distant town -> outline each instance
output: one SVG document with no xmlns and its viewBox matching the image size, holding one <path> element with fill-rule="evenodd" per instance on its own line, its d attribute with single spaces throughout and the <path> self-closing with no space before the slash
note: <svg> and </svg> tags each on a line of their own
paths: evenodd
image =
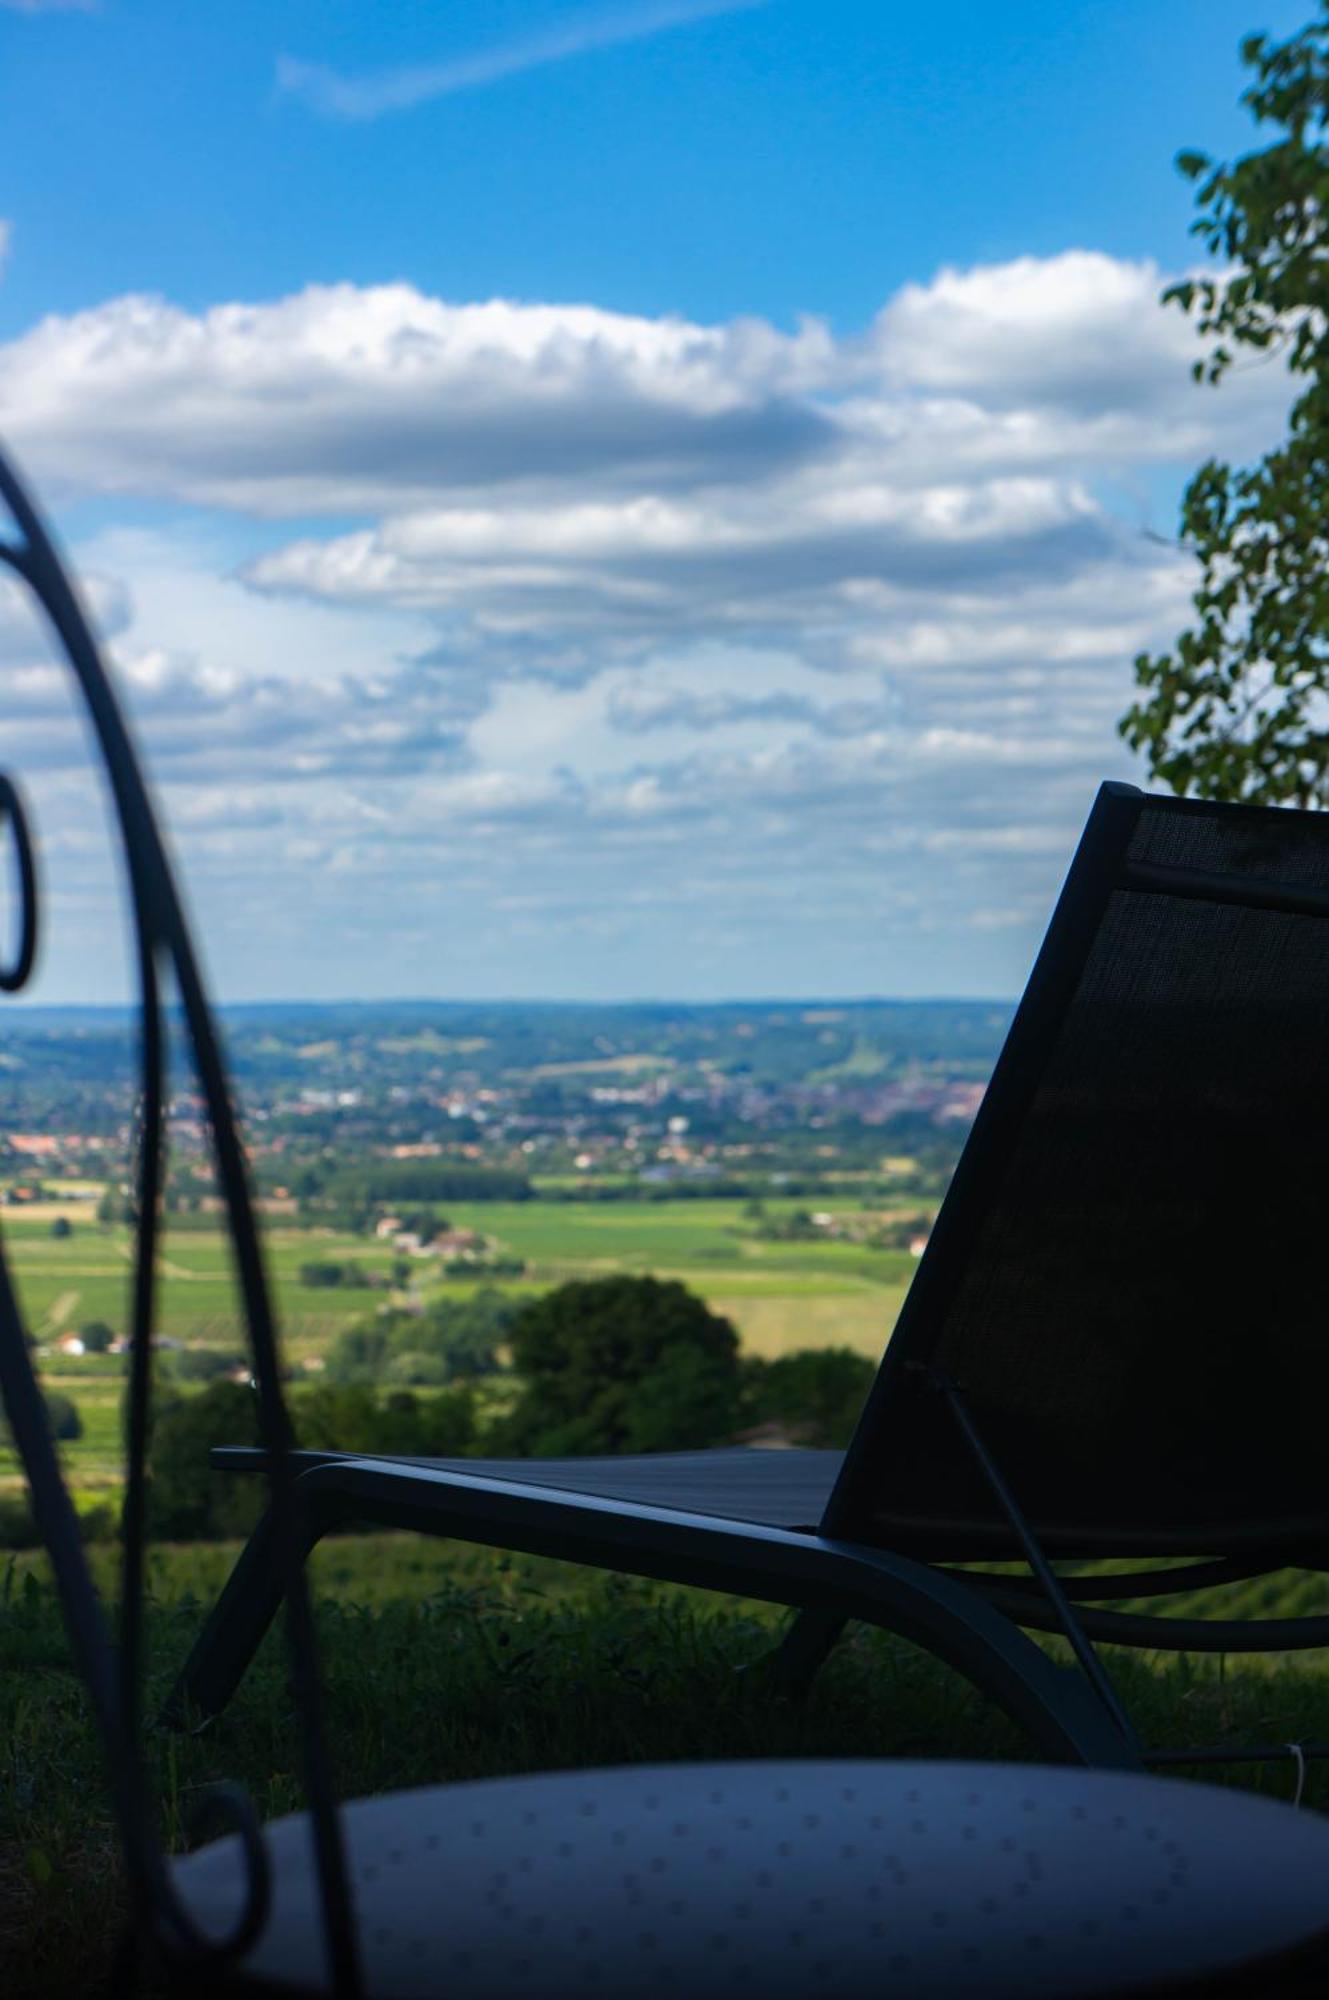
<svg viewBox="0 0 1329 2000">
<path fill-rule="evenodd" d="M 294 1218 L 355 1209 L 358 1178 L 368 1163 L 448 1163 L 454 1199 L 592 1196 L 809 1191 L 882 1178 L 909 1179 L 921 1194 L 938 1192 L 972 1120 L 1009 1018 L 1002 1004 L 938 1001 L 623 1007 L 421 1004 L 242 1007 L 224 1013 L 224 1033 L 255 1184 L 266 1210 Z M 132 1018 L 114 1011 L 50 1009 L 11 1012 L 0 1060 L 0 1198 L 13 1207 L 44 1199 L 60 1182 L 102 1180 L 114 1208 L 128 1167 L 138 1090 Z M 169 1097 L 170 1205 L 182 1213 L 215 1205 L 204 1111 L 175 1034 Z M 410 1255 L 412 1230 L 377 1201 L 371 1227 Z M 401 1174 L 403 1201 L 449 1195 L 437 1176 Z M 476 1247 L 460 1241 L 440 1247 L 462 1256 Z"/>
</svg>

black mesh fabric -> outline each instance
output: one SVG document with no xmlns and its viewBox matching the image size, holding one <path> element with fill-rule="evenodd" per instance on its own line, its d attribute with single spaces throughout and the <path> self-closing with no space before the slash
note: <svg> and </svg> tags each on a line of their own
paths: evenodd
<svg viewBox="0 0 1329 2000">
<path fill-rule="evenodd" d="M 1014 1135 L 956 1291 L 934 1325 L 909 1329 L 910 1352 L 937 1363 L 961 1384 L 986 1441 L 1048 1544 L 1068 1552 L 1221 1549 L 1270 1533 L 1329 1539 L 1329 1474 L 1323 1440 L 1329 1416 L 1329 920 L 1125 889 L 1112 893 L 1027 1114 Z M 978 1553 L 999 1513 L 941 1397 L 894 1375 L 870 1441 L 871 1517 L 883 1540 L 936 1553 Z M 1329 891 L 1329 814 L 1224 811 L 1146 800 L 1129 860 Z"/>
</svg>

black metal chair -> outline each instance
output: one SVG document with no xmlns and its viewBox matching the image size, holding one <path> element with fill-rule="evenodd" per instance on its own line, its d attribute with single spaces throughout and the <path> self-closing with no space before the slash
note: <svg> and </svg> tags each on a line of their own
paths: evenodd
<svg viewBox="0 0 1329 2000">
<path fill-rule="evenodd" d="M 121 1624 L 116 1645 L 93 1586 L 45 1417 L 11 1280 L 0 1256 L 0 1389 L 55 1571 L 69 1636 L 99 1724 L 129 1876 L 128 1940 L 183 1992 L 413 1996 L 579 1996 L 627 1990 L 646 1996 L 803 1995 L 1018 1996 L 1321 1989 L 1329 1967 L 1329 1822 L 1263 1800 L 1134 1773 L 871 1762 L 738 1763 L 556 1774 L 421 1789 L 336 1807 L 329 1779 L 302 1549 L 310 1534 L 283 1401 L 259 1245 L 217 1040 L 149 799 L 88 628 L 37 516 L 2 458 L 0 488 L 19 535 L 0 539 L 0 557 L 34 589 L 66 647 L 105 758 L 126 855 L 140 978 L 142 1062 Z M 145 1438 L 150 1387 L 154 1262 L 162 1166 L 162 980 L 175 980 L 210 1118 L 246 1311 L 265 1436 L 269 1565 L 286 1600 L 308 1809 L 262 1830 L 239 1793 L 215 1795 L 236 1829 L 181 1860 L 163 1856 L 143 1772 L 140 1693 Z M 21 943 L 0 987 L 21 988 L 33 967 L 38 919 L 32 845 L 18 792 L 4 780 L 0 808 L 15 840 L 21 898 Z M 747 1530 L 706 1558 L 717 1577 L 791 1561 L 806 1543 L 833 1575 L 836 1545 L 788 1532 Z M 942 1626 L 965 1589 L 895 1558 L 879 1558 L 895 1608 L 914 1606 L 920 1631 Z M 644 1515 L 636 1566 L 697 1529 L 695 1519 L 658 1508 Z M 531 1489 L 423 1475 L 417 1484 L 480 1497 L 528 1511 Z M 980 1603 L 952 1614 L 962 1630 L 1000 1618 Z M 862 1591 L 863 1557 L 848 1548 L 842 1579 Z M 808 1564 L 807 1601 L 834 1596 Z M 1012 1680 L 1024 1673 L 1019 1634 L 1010 1650 Z M 133 1984 L 133 1950 L 120 1957 L 122 1987 Z M 599 1502 L 607 1539 L 617 1510 Z"/>
<path fill-rule="evenodd" d="M 1329 1405 L 1329 1348 L 1322 1307 L 1322 1194 L 1329 1177 L 1329 814 L 1199 804 L 1105 784 L 1097 799 L 995 1073 L 848 1452 L 716 1450 L 620 1459 L 525 1461 L 367 1459 L 296 1453 L 303 1542 L 348 1519 L 386 1523 L 766 1597 L 801 1611 L 780 1660 L 791 1684 L 805 1684 L 848 1617 L 876 1621 L 928 1646 L 1011 1710 L 1049 1756 L 1110 1766 L 1181 1757 L 1143 1750 L 1092 1642 L 1232 1653 L 1329 1645 L 1329 1616 L 1248 1620 L 1149 1615 L 1112 1602 L 1195 1590 L 1291 1567 L 1329 1567 L 1329 1505 L 1322 1475 L 1321 1414 Z M 212 1714 L 227 1700 L 277 1606 L 280 1572 L 270 1523 L 257 1530 L 180 1678 L 173 1713 Z M 1080 1672 L 1057 1670 L 1020 1628 L 1065 1633 Z M 1127 1574 L 1058 1575 L 1052 1559 L 1138 1559 Z M 227 1448 L 213 1458 L 231 1472 L 261 1467 L 262 1452 Z M 1025 1561 L 1032 1576 L 957 1566 Z"/>
</svg>

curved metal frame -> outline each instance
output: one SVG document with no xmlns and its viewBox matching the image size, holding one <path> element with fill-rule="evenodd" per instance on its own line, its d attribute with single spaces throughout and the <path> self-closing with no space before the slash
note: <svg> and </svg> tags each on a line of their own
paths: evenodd
<svg viewBox="0 0 1329 2000">
<path fill-rule="evenodd" d="M 1081 1673 L 1059 1667 L 1001 1611 L 958 1582 L 908 1558 L 841 1540 L 445 1469 L 349 1457 L 310 1466 L 295 1482 L 304 1552 L 330 1531 L 349 1522 L 371 1523 L 673 1581 L 800 1608 L 804 1617 L 861 1618 L 918 1644 L 961 1674 L 1023 1726 L 1049 1759 L 1098 1767 L 1139 1768 L 1135 1732 L 1111 1712 Z M 228 1702 L 271 1622 L 280 1598 L 282 1569 L 271 1515 L 256 1528 L 209 1618 L 170 1701 L 165 1719 L 178 1726 L 214 1715 Z"/>
<path fill-rule="evenodd" d="M 1150 1650 L 1250 1654 L 1312 1650 L 1329 1646 L 1329 1614 L 1311 1614 L 1290 1618 L 1216 1619 L 1105 1610 L 1078 1603 L 1076 1619 L 1090 1639 Z M 978 1582 L 971 1573 L 944 1571 L 978 1589 L 984 1600 L 1030 1629 L 1059 1634 L 1064 1629 L 1053 1608 L 1016 1578 L 992 1578 Z M 1270 1569 L 1252 1572 L 1239 1566 L 1241 1575 L 1274 1574 Z M 1092 1593 L 1076 1592 L 1079 1601 Z"/>
<path fill-rule="evenodd" d="M 34 1517 L 51 1555 L 71 1645 L 93 1701 L 129 1871 L 131 1941 L 148 1930 L 178 1967 L 216 1970 L 248 1949 L 268 1918 L 269 1884 L 261 1834 L 251 1804 L 234 1788 L 216 1788 L 206 1803 L 232 1820 L 248 1856 L 248 1894 L 232 1934 L 220 1940 L 201 1932 L 175 1892 L 158 1837 L 141 1756 L 142 1602 L 146 1499 L 146 1461 L 156 1245 L 163 1177 L 164 1068 L 160 984 L 163 973 L 175 979 L 207 1112 L 239 1281 L 269 1463 L 272 1519 L 290 1630 L 292 1675 L 300 1724 L 303 1773 L 313 1828 L 334 1992 L 347 2000 L 361 1991 L 344 1853 L 326 1759 L 310 1603 L 299 1552 L 290 1425 L 280 1388 L 277 1341 L 239 1138 L 217 1037 L 183 909 L 132 742 L 87 620 L 48 533 L 14 469 L 0 452 L 0 496 L 17 537 L 0 532 L 0 560 L 29 588 L 48 618 L 80 688 L 104 763 L 123 849 L 139 989 L 141 1076 L 135 1171 L 137 1242 L 133 1270 L 120 1630 L 115 1646 L 83 1552 L 75 1511 L 61 1479 L 10 1273 L 0 1250 L 0 1391 L 30 1485 Z M 0 813 L 13 829 L 20 886 L 20 938 L 13 964 L 0 968 L 0 990 L 24 987 L 35 960 L 39 918 L 33 846 L 19 793 L 10 778 L 0 775 Z"/>
</svg>

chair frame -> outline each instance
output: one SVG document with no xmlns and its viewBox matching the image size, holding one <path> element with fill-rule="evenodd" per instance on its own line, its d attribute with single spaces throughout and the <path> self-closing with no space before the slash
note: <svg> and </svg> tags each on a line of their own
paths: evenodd
<svg viewBox="0 0 1329 2000">
<path fill-rule="evenodd" d="M 142 1757 L 143 1582 L 156 1251 L 164 1164 L 165 1059 L 161 982 L 173 980 L 209 1120 L 253 1364 L 291 1646 L 290 1664 L 300 1735 L 300 1759 L 315 1848 L 332 1990 L 338 2000 L 355 2000 L 362 1986 L 344 1849 L 329 1768 L 310 1601 L 299 1548 L 292 1438 L 281 1390 L 276 1339 L 245 1162 L 217 1035 L 182 904 L 132 741 L 84 612 L 31 497 L 9 460 L 0 455 L 0 559 L 41 606 L 77 682 L 109 785 L 126 877 L 138 988 L 140 1074 L 134 1177 L 137 1237 L 132 1267 L 126 1487 L 122 1518 L 121 1609 L 116 1639 L 91 1579 L 72 1502 L 63 1483 L 8 1266 L 0 1249 L 0 1395 L 27 1476 L 36 1526 L 49 1553 L 75 1661 L 92 1700 L 128 1871 L 128 1918 L 117 1966 L 118 1984 L 128 1989 L 136 1959 L 148 1939 L 179 1980 L 201 1990 L 220 1987 L 267 1922 L 271 1886 L 253 1805 L 236 1786 L 210 1787 L 197 1808 L 229 1823 L 240 1838 L 246 1866 L 244 1903 L 229 1936 L 202 1932 L 173 1886 L 159 1836 Z M 34 969 L 39 933 L 39 901 L 34 846 L 18 787 L 0 777 L 0 817 L 13 836 L 19 888 L 19 943 L 13 962 L 0 969 L 0 990 L 18 992 Z"/>
</svg>

